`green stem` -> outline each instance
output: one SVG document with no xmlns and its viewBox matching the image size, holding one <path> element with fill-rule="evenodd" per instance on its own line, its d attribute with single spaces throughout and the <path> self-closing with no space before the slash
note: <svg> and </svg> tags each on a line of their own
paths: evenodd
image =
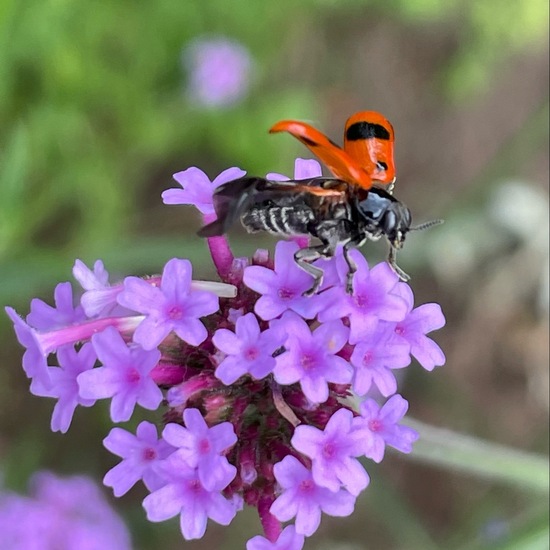
<svg viewBox="0 0 550 550">
<path fill-rule="evenodd" d="M 549 493 L 549 461 L 547 457 L 520 451 L 501 445 L 492 443 L 470 436 L 439 428 L 434 427 L 413 419 L 407 418 L 406 424 L 418 431 L 421 437 L 414 445 L 413 452 L 407 456 L 414 460 L 430 463 L 442 468 L 465 472 L 480 477 L 488 478 L 544 493 Z"/>
</svg>

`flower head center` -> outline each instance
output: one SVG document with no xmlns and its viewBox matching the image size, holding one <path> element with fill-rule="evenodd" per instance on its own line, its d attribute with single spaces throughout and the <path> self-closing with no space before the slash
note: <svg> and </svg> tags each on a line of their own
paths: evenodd
<svg viewBox="0 0 550 550">
<path fill-rule="evenodd" d="M 175 321 L 180 320 L 183 316 L 183 311 L 181 307 L 177 305 L 173 305 L 168 311 L 167 314 L 168 318 Z"/>
<path fill-rule="evenodd" d="M 256 360 L 259 356 L 259 351 L 257 347 L 253 346 L 251 346 L 245 350 L 243 354 L 244 358 L 248 361 L 252 361 Z"/>
<path fill-rule="evenodd" d="M 150 447 L 148 447 L 143 450 L 143 460 L 146 461 L 152 461 L 156 459 L 157 457 L 157 453 L 155 449 Z"/>
<path fill-rule="evenodd" d="M 300 492 L 305 493 L 311 493 L 314 489 L 315 485 L 312 479 L 307 479 L 300 482 L 299 487 Z"/>
<path fill-rule="evenodd" d="M 398 335 L 402 336 L 405 332 L 405 330 L 403 326 L 399 325 L 397 325 L 394 330 L 394 332 Z"/>
<path fill-rule="evenodd" d="M 278 289 L 277 293 L 280 299 L 285 300 L 289 300 L 295 297 L 295 292 L 292 290 L 283 287 Z"/>
<path fill-rule="evenodd" d="M 354 300 L 357 306 L 364 309 L 368 307 L 370 303 L 369 295 L 365 294 L 357 294 L 354 298 Z"/>
<path fill-rule="evenodd" d="M 140 372 L 136 369 L 132 367 L 130 367 L 127 371 L 126 375 L 126 379 L 128 383 L 134 384 L 140 381 L 141 380 L 141 376 Z"/>
<path fill-rule="evenodd" d="M 372 419 L 368 421 L 368 426 L 371 432 L 377 432 L 381 431 L 383 427 L 383 423 L 378 419 Z"/>
<path fill-rule="evenodd" d="M 326 442 L 323 447 L 322 452 L 324 457 L 328 459 L 329 459 L 333 458 L 336 453 L 336 448 L 333 442 Z"/>
<path fill-rule="evenodd" d="M 198 449 L 201 454 L 208 454 L 211 450 L 211 445 L 209 440 L 205 438 L 199 441 L 198 445 Z"/>
<path fill-rule="evenodd" d="M 362 361 L 362 362 L 364 366 L 369 366 L 372 362 L 373 358 L 373 354 L 371 351 L 367 351 L 364 355 Z"/>
<path fill-rule="evenodd" d="M 300 363 L 304 371 L 312 370 L 315 367 L 316 363 L 316 358 L 314 354 L 310 353 L 304 353 L 301 358 Z"/>
</svg>

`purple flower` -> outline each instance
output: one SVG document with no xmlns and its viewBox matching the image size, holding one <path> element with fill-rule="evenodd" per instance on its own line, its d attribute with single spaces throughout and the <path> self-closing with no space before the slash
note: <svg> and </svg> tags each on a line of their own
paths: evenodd
<svg viewBox="0 0 550 550">
<path fill-rule="evenodd" d="M 350 324 L 350 334 L 349 343 L 355 344 L 367 338 L 373 334 L 380 320 L 391 321 L 400 321 L 404 319 L 406 314 L 406 302 L 399 296 L 392 293 L 398 282 L 398 277 L 389 267 L 386 262 L 377 265 L 370 270 L 366 260 L 358 250 L 352 250 L 351 254 L 358 268 L 353 280 L 353 296 L 346 293 L 344 285 L 330 289 L 320 295 L 320 312 L 318 317 L 320 321 L 325 321 L 347 317 Z M 338 266 L 343 281 L 347 276 L 347 267 L 343 259 L 338 258 Z"/>
<path fill-rule="evenodd" d="M 278 383 L 287 385 L 299 382 L 305 396 L 314 403 L 322 403 L 326 401 L 329 395 L 328 382 L 340 384 L 349 383 L 352 375 L 351 367 L 346 360 L 336 355 L 346 343 L 348 335 L 348 330 L 341 321 L 334 321 L 323 324 L 311 332 L 307 323 L 295 314 L 287 313 L 281 320 L 276 323 L 278 330 L 286 330 L 287 338 L 285 344 L 286 352 L 276 357 L 276 366 L 273 374 Z"/>
<path fill-rule="evenodd" d="M 117 305 L 117 295 L 122 290 L 122 286 L 111 287 L 108 282 L 109 273 L 105 270 L 102 260 L 97 260 L 94 264 L 94 268 L 92 272 L 83 262 L 77 259 L 73 267 L 73 275 L 85 291 L 80 301 L 85 312 L 88 317 L 94 317 L 104 313 L 110 313 Z"/>
<path fill-rule="evenodd" d="M 197 474 L 201 484 L 207 491 L 212 491 L 223 480 L 230 476 L 232 480 L 236 474 L 236 467 L 229 464 L 223 453 L 233 446 L 237 441 L 233 426 L 230 422 L 224 422 L 209 428 L 198 409 L 186 409 L 183 413 L 183 417 L 186 427 L 171 422 L 165 426 L 163 433 L 163 439 L 177 449 L 177 454 L 192 468 L 197 468 Z"/>
<path fill-rule="evenodd" d="M 294 525 L 288 525 L 280 534 L 276 542 L 272 542 L 260 535 L 254 537 L 247 542 L 246 550 L 303 550 L 305 536 L 297 533 Z"/>
<path fill-rule="evenodd" d="M 31 301 L 30 311 L 26 319 L 28 324 L 41 331 L 50 330 L 66 326 L 84 321 L 86 317 L 83 309 L 80 305 L 75 308 L 73 304 L 73 296 L 72 287 L 69 282 L 57 284 L 54 293 L 55 308 L 36 298 Z"/>
<path fill-rule="evenodd" d="M 113 511 L 96 485 L 87 477 L 60 478 L 48 472 L 41 472 L 34 475 L 31 481 L 31 496 L 27 497 L 13 493 L 0 493 L 0 548 L 13 550 L 50 549 L 56 548 L 86 550 L 131 550 L 131 543 L 129 533 L 121 519 Z"/>
<path fill-rule="evenodd" d="M 288 521 L 295 517 L 296 532 L 310 537 L 317 529 L 320 523 L 322 511 L 331 516 L 343 517 L 350 515 L 353 511 L 355 503 L 355 497 L 348 492 L 342 489 L 336 492 L 331 491 L 326 488 L 318 486 L 313 480 L 312 472 L 308 469 L 292 455 L 288 455 L 281 462 L 274 464 L 274 475 L 282 490 L 282 494 L 271 505 L 270 512 L 280 521 Z"/>
<path fill-rule="evenodd" d="M 236 503 L 223 497 L 221 493 L 234 478 L 235 472 L 225 471 L 224 476 L 216 479 L 214 485 L 210 491 L 205 488 L 199 478 L 197 469 L 189 466 L 186 461 L 179 453 L 175 452 L 156 466 L 157 472 L 162 475 L 166 483 L 163 487 L 153 492 L 144 499 L 143 504 L 149 520 L 155 522 L 160 522 L 180 514 L 180 526 L 182 534 L 186 540 L 202 538 L 206 530 L 207 519 L 209 518 L 222 525 L 229 525 L 237 511 Z"/>
<path fill-rule="evenodd" d="M 96 355 L 91 343 L 87 343 L 77 352 L 72 345 L 60 347 L 57 352 L 59 367 L 48 367 L 50 384 L 44 385 L 38 378 L 33 380 L 31 384 L 31 394 L 39 396 L 59 399 L 54 408 L 51 421 L 51 430 L 63 433 L 68 432 L 77 404 L 88 408 L 95 403 L 95 399 L 86 399 L 80 396 L 77 378 L 81 373 L 92 369 L 96 360 Z"/>
<path fill-rule="evenodd" d="M 166 459 L 175 449 L 161 438 L 157 437 L 157 428 L 149 422 L 143 421 L 138 426 L 135 435 L 123 429 L 116 427 L 111 430 L 109 434 L 102 442 L 109 451 L 124 459 L 107 473 L 103 480 L 104 485 L 112 487 L 115 496 L 120 497 L 126 493 L 141 479 L 149 490 L 153 491 L 163 486 L 164 482 L 154 469 L 155 465 L 161 460 Z"/>
<path fill-rule="evenodd" d="M 426 370 L 431 371 L 437 366 L 442 366 L 445 362 L 445 355 L 439 346 L 432 340 L 425 335 L 430 332 L 442 328 L 445 324 L 445 319 L 439 305 L 434 303 L 425 304 L 413 309 L 414 301 L 413 292 L 407 284 L 399 283 L 394 290 L 394 294 L 398 295 L 407 303 L 407 317 L 395 325 L 394 332 L 400 339 L 410 344 L 410 352 Z"/>
<path fill-rule="evenodd" d="M 322 169 L 320 163 L 314 159 L 307 159 L 297 158 L 295 161 L 295 166 L 293 180 L 299 180 L 313 178 L 322 176 Z M 290 178 L 278 173 L 268 173 L 265 178 L 276 181 L 285 181 Z"/>
<path fill-rule="evenodd" d="M 408 402 L 399 395 L 393 395 L 381 408 L 373 399 L 368 399 L 361 404 L 360 409 L 363 420 L 362 428 L 370 431 L 370 448 L 365 455 L 379 463 L 384 458 L 385 445 L 389 445 L 404 453 L 410 453 L 412 449 L 412 443 L 418 439 L 419 435 L 415 430 L 409 427 L 397 424 L 404 416 L 408 409 Z"/>
<path fill-rule="evenodd" d="M 192 101 L 204 107 L 225 107 L 233 104 L 244 98 L 248 91 L 250 83 L 250 75 L 252 68 L 252 61 L 249 51 L 241 44 L 233 40 L 223 37 L 217 38 L 199 38 L 190 43 L 185 49 L 183 56 L 183 61 L 189 75 L 188 92 Z"/>
<path fill-rule="evenodd" d="M 191 167 L 184 171 L 179 172 L 173 175 L 173 177 L 183 189 L 171 188 L 162 192 L 162 197 L 164 204 L 172 205 L 184 204 L 193 205 L 205 216 L 211 216 L 215 214 L 213 204 L 213 194 L 216 188 L 222 184 L 239 178 L 244 176 L 246 172 L 236 167 L 229 168 L 222 172 L 211 182 L 208 177 L 203 171 L 195 167 Z"/>
<path fill-rule="evenodd" d="M 294 448 L 312 460 L 312 475 L 315 483 L 336 493 L 342 486 L 355 496 L 365 489 L 369 482 L 369 477 L 362 466 L 356 458 L 365 454 L 364 435 L 356 429 L 356 425 L 353 421 L 353 414 L 350 410 L 340 409 L 331 416 L 323 431 L 309 425 L 298 425 L 290 442 Z"/>
<path fill-rule="evenodd" d="M 212 340 L 215 346 L 227 355 L 216 368 L 216 377 L 226 385 L 230 385 L 245 374 L 249 374 L 256 379 L 261 379 L 271 373 L 275 366 L 275 360 L 272 354 L 284 343 L 284 337 L 277 331 L 270 329 L 261 332 L 256 316 L 252 312 L 238 318 L 236 322 L 235 333 L 227 329 L 220 329 L 215 332 Z"/>
<path fill-rule="evenodd" d="M 91 399 L 112 398 L 110 413 L 113 422 L 127 421 L 131 416 L 136 404 L 150 410 L 156 410 L 162 401 L 162 392 L 150 376 L 150 372 L 157 364 L 160 359 L 160 354 L 158 350 L 147 351 L 138 346 L 128 347 L 116 329 L 109 327 L 102 332 L 92 337 L 92 343 L 97 355 L 104 366 L 80 373 L 77 378 L 81 397 Z"/>
<path fill-rule="evenodd" d="M 289 309 L 308 319 L 312 319 L 319 312 L 319 295 L 308 297 L 303 296 L 304 292 L 309 290 L 313 284 L 313 278 L 295 263 L 294 254 L 298 249 L 298 245 L 293 242 L 280 241 L 276 245 L 273 270 L 260 266 L 250 266 L 245 269 L 243 281 L 248 287 L 262 295 L 255 304 L 254 310 L 259 317 L 265 320 L 273 320 Z"/>
<path fill-rule="evenodd" d="M 160 288 L 152 285 L 137 277 L 127 277 L 124 282 L 124 291 L 119 294 L 118 302 L 123 306 L 146 315 L 145 319 L 140 323 L 134 334 L 134 341 L 141 345 L 145 350 L 151 350 L 160 344 L 172 330 L 183 340 L 196 347 L 207 338 L 207 330 L 199 318 L 213 313 L 219 309 L 218 298 L 215 294 L 204 291 L 192 291 L 191 286 L 192 266 L 188 260 L 173 259 L 168 261 L 163 271 Z"/>
<path fill-rule="evenodd" d="M 398 340 L 393 333 L 388 334 L 384 329 L 378 329 L 371 337 L 357 344 L 351 356 L 350 361 L 354 367 L 354 373 L 352 387 L 356 394 L 360 396 L 366 395 L 371 388 L 372 382 L 376 385 L 381 394 L 386 397 L 393 394 L 397 391 L 397 381 L 391 369 L 403 368 L 410 364 L 409 345 L 405 342 Z"/>
<path fill-rule="evenodd" d="M 19 342 L 26 350 L 23 356 L 22 364 L 27 377 L 34 379 L 41 383 L 43 387 L 50 387 L 51 383 L 49 371 L 47 366 L 46 355 L 43 353 L 37 337 L 36 331 L 24 322 L 12 307 L 6 307 L 5 311 L 14 324 L 14 331 Z"/>
</svg>

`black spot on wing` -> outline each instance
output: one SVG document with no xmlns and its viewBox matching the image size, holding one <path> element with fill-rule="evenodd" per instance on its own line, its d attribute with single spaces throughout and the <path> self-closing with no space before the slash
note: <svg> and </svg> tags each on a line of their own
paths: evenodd
<svg viewBox="0 0 550 550">
<path fill-rule="evenodd" d="M 385 127 L 379 124 L 372 123 L 365 121 L 361 121 L 351 125 L 346 132 L 346 139 L 350 141 L 365 139 L 375 138 L 383 140 L 390 140 L 390 133 Z"/>
</svg>

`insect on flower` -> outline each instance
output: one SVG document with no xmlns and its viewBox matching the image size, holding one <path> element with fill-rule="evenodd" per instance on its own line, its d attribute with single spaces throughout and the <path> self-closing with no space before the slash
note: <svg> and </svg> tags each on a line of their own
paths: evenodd
<svg viewBox="0 0 550 550">
<path fill-rule="evenodd" d="M 409 209 L 392 195 L 395 178 L 395 169 L 393 157 L 394 131 L 390 122 L 382 115 L 374 111 L 362 111 L 351 116 L 346 122 L 343 149 L 319 131 L 305 123 L 293 120 L 280 121 L 270 129 L 271 133 L 287 131 L 308 147 L 328 168 L 334 177 L 318 177 L 301 180 L 275 181 L 259 177 L 242 177 L 224 184 L 217 188 L 214 194 L 214 203 L 217 219 L 200 230 L 198 234 L 203 237 L 223 235 L 238 218 L 249 233 L 264 231 L 280 236 L 297 236 L 302 235 L 319 238 L 320 244 L 299 249 L 295 254 L 295 263 L 313 277 L 313 286 L 303 294 L 309 296 L 316 293 L 323 281 L 323 270 L 312 264 L 316 259 L 333 257 L 338 246 L 343 244 L 343 254 L 349 269 L 346 286 L 348 293 L 352 292 L 353 275 L 358 269 L 349 254 L 350 250 L 361 246 L 368 240 L 377 240 L 384 236 L 389 242 L 388 264 L 404 282 L 410 278 L 396 263 L 396 252 L 401 249 L 408 231 L 424 229 L 443 222 L 436 220 L 412 227 L 412 217 Z"/>
</svg>

